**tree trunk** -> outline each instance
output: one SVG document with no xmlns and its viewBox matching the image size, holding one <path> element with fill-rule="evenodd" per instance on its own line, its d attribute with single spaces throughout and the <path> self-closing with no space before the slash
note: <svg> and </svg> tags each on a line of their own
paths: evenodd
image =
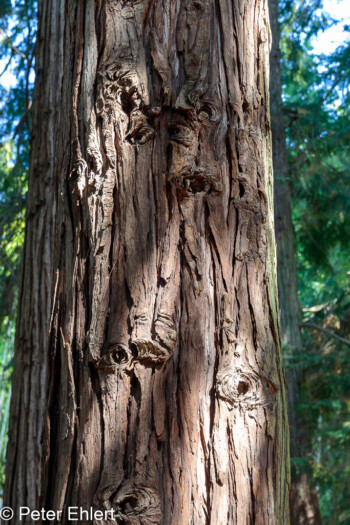
<svg viewBox="0 0 350 525">
<path fill-rule="evenodd" d="M 288 524 L 288 429 L 281 357 L 274 256 L 272 175 L 268 83 L 269 26 L 266 0 L 176 0 L 169 2 L 138 0 L 45 1 L 40 5 L 35 108 L 26 241 L 17 332 L 15 390 L 12 401 L 5 504 L 65 510 L 70 506 L 115 511 L 115 518 L 93 523 L 159 524 Z M 65 513 L 61 523 L 69 523 Z"/>
<path fill-rule="evenodd" d="M 281 319 L 282 341 L 288 353 L 299 352 L 302 346 L 300 331 L 301 315 L 298 297 L 297 271 L 295 253 L 295 242 L 291 206 L 291 198 L 288 180 L 288 171 L 285 126 L 282 109 L 282 91 L 280 53 L 279 45 L 280 37 L 280 29 L 278 19 L 278 0 L 269 0 L 272 37 L 272 48 L 270 58 L 271 125 L 274 175 L 275 230 L 277 249 L 277 267 L 279 304 L 281 311 Z M 291 525 L 319 525 L 321 521 L 317 496 L 311 474 L 300 468 L 292 470 L 290 497 Z M 306 458 L 311 451 L 311 439 L 307 421 L 303 421 L 296 410 L 301 382 L 300 370 L 289 368 L 286 374 L 287 381 L 288 407 L 290 430 L 290 449 L 291 457 Z"/>
</svg>

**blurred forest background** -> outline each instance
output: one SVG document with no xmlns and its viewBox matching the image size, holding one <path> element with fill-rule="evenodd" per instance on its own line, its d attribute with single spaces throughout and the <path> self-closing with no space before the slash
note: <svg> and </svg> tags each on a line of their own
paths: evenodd
<svg viewBox="0 0 350 525">
<path fill-rule="evenodd" d="M 279 4 L 281 33 L 280 43 L 283 91 L 282 104 L 288 150 L 288 180 L 291 192 L 293 221 L 296 240 L 299 298 L 303 318 L 301 330 L 302 344 L 300 348 L 284 348 L 286 369 L 297 369 L 301 378 L 297 410 L 301 421 L 306 421 L 313 448 L 305 457 L 292 457 L 292 470 L 308 469 L 315 481 L 323 524 L 350 524 L 350 342 L 350 264 L 349 259 L 350 233 L 349 221 L 350 207 L 350 28 L 345 21 L 328 14 L 322 0 L 281 0 Z M 34 78 L 34 56 L 36 25 L 36 0 L 0 0 L 0 186 L 0 499 L 4 478 L 13 348 L 21 253 L 25 231 L 25 209 L 31 128 L 31 103 Z M 333 49 L 325 49 L 321 55 L 317 41 L 331 27 L 334 34 L 344 34 L 344 42 Z M 350 12 L 340 12 L 343 17 L 350 16 Z M 344 10 L 350 9 L 343 0 Z"/>
</svg>

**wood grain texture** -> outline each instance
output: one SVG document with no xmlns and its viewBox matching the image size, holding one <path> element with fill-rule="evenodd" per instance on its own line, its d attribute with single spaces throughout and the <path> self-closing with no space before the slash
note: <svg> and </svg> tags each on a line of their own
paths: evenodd
<svg viewBox="0 0 350 525">
<path fill-rule="evenodd" d="M 279 333 L 273 233 L 273 200 L 268 81 L 269 26 L 266 0 L 153 0 L 59 1 L 48 8 L 55 25 L 55 8 L 65 13 L 63 33 L 53 41 L 46 18 L 40 17 L 41 31 L 48 31 L 38 47 L 54 54 L 57 45 L 65 59 L 56 82 L 52 64 L 36 89 L 52 86 L 60 95 L 55 105 L 53 174 L 50 198 L 44 206 L 52 221 L 49 272 L 44 284 L 54 291 L 41 303 L 52 316 L 40 349 L 47 362 L 42 384 L 46 388 L 45 417 L 36 466 L 41 462 L 41 489 L 17 495 L 17 473 L 27 468 L 25 458 L 15 456 L 19 438 L 18 407 L 13 407 L 6 502 L 25 504 L 29 496 L 47 508 L 61 509 L 71 505 L 101 509 L 115 508 L 118 524 L 235 524 L 284 525 L 288 523 L 288 431 Z M 46 132 L 42 122 L 46 105 L 42 99 L 37 105 L 36 129 L 42 143 Z M 15 403 L 24 408 L 29 398 L 37 411 L 36 396 L 15 395 Z M 37 228 L 27 233 L 26 250 L 36 242 Z M 30 304 L 22 299 L 25 321 L 39 296 Z M 18 381 L 25 371 L 17 364 Z M 23 349 L 17 344 L 18 360 Z"/>
</svg>

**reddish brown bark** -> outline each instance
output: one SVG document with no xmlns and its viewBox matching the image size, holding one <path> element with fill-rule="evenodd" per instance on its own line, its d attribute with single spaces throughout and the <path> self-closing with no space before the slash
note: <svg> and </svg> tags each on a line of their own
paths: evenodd
<svg viewBox="0 0 350 525">
<path fill-rule="evenodd" d="M 165 524 L 288 524 L 288 433 L 281 362 L 274 261 L 271 152 L 268 101 L 269 24 L 265 0 L 232 2 L 227 0 L 142 1 L 48 2 L 41 8 L 38 71 L 49 61 L 45 77 L 38 80 L 35 116 L 37 136 L 33 145 L 33 159 L 41 143 L 50 140 L 52 145 L 41 169 L 31 169 L 30 194 L 35 199 L 36 186 L 48 179 L 50 190 L 42 205 L 46 225 L 52 225 L 47 265 L 50 276 L 43 276 L 43 285 L 51 290 L 42 301 L 37 293 L 30 302 L 22 299 L 18 330 L 16 379 L 31 381 L 33 372 L 24 366 L 26 355 L 31 364 L 37 344 L 40 350 L 41 385 L 47 388 L 47 399 L 41 401 L 40 410 L 45 409 L 45 423 L 36 430 L 35 459 L 31 465 L 19 454 L 23 416 L 39 420 L 36 390 L 14 395 L 5 502 L 15 507 L 29 502 L 57 510 L 72 505 L 116 510 L 116 523 Z M 47 314 L 36 322 L 42 343 L 35 340 L 25 353 L 20 342 L 35 304 L 40 304 Z M 18 478 L 22 470 L 38 477 L 40 459 L 41 485 L 27 482 L 18 493 Z M 38 242 L 37 226 L 28 225 L 26 250 Z M 40 270 L 43 261 L 39 257 L 24 266 L 24 287 L 29 269 Z M 49 137 L 41 123 L 51 107 L 53 112 Z M 34 416 L 27 411 L 28 401 L 33 404 Z M 48 90 L 48 98 L 39 97 L 42 89 Z M 28 434 L 33 447 L 34 434 Z"/>
</svg>

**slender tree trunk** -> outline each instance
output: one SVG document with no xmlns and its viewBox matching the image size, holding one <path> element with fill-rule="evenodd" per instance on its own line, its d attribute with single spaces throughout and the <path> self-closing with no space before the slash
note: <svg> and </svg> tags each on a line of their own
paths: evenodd
<svg viewBox="0 0 350 525">
<path fill-rule="evenodd" d="M 274 176 L 275 230 L 277 249 L 277 264 L 279 303 L 281 311 L 281 319 L 282 341 L 286 348 L 291 353 L 300 351 L 302 346 L 300 331 L 301 314 L 298 298 L 297 273 L 295 253 L 295 241 L 292 221 L 291 200 L 288 178 L 287 151 L 286 147 L 285 126 L 282 110 L 282 92 L 280 54 L 279 44 L 280 38 L 280 31 L 278 19 L 278 0 L 269 0 L 272 37 L 272 48 L 270 58 L 271 125 L 272 129 L 273 158 Z M 317 525 L 321 523 L 317 496 L 312 478 L 308 472 L 298 468 L 298 472 L 292 469 L 290 497 L 291 525 Z M 307 421 L 303 421 L 296 411 L 295 407 L 298 401 L 301 378 L 300 371 L 295 368 L 286 370 L 290 432 L 290 447 L 291 457 L 306 457 L 311 451 L 311 437 L 309 433 Z"/>
<path fill-rule="evenodd" d="M 268 82 L 269 23 L 266 0 L 98 1 L 48 0 L 40 6 L 35 109 L 26 242 L 17 333 L 15 376 L 7 465 L 6 504 L 61 509 L 71 506 L 115 510 L 116 519 L 93 523 L 157 524 L 244 524 L 285 525 L 289 523 L 288 494 L 288 429 L 282 368 L 274 258 L 272 174 Z"/>
</svg>

